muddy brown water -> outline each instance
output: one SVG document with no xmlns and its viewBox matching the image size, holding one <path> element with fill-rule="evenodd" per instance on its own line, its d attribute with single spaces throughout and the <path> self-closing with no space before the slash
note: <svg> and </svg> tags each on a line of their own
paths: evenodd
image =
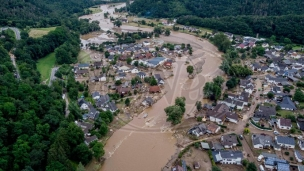
<svg viewBox="0 0 304 171">
<path fill-rule="evenodd" d="M 221 55 L 213 45 L 206 41 L 200 41 L 197 37 L 183 33 L 172 32 L 168 38 L 163 36 L 158 39 L 166 42 L 191 44 L 193 48 L 193 56 L 188 58 L 187 57 L 177 58 L 175 63 L 173 63 L 173 77 L 167 78 L 163 91 L 167 93 L 150 108 L 146 109 L 143 113 L 136 117 L 126 125 L 114 133 L 107 142 L 105 146 L 105 162 L 99 171 L 137 171 L 141 170 L 148 171 L 152 171 L 161 170 L 176 151 L 176 140 L 173 136 L 173 131 L 170 123 L 166 122 L 166 115 L 163 108 L 173 104 L 176 97 L 183 96 L 186 98 L 186 107 L 185 118 L 193 116 L 194 106 L 195 102 L 202 99 L 202 90 L 206 81 L 210 81 L 215 76 L 222 73 L 218 68 L 221 62 Z M 104 31 L 109 30 L 113 30 L 113 24 L 103 17 L 103 13 L 108 11 L 112 16 L 114 8 L 108 8 L 108 5 L 101 5 L 103 12 L 80 17 L 100 21 L 100 26 Z M 191 65 L 199 64 L 202 65 L 202 71 L 193 79 L 189 79 L 186 70 L 186 61 L 189 61 Z M 148 31 L 152 31 L 152 28 L 142 28 L 126 25 L 121 25 L 121 31 L 135 31 L 139 30 Z M 107 38 L 102 34 L 88 37 L 88 42 L 102 42 Z M 143 118 L 144 113 L 148 113 L 148 118 Z M 115 8 L 124 6 L 126 4 L 122 4 Z"/>
</svg>

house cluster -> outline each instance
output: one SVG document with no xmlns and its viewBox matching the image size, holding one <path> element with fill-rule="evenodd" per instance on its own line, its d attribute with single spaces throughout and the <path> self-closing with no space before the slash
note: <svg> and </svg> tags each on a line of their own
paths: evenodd
<svg viewBox="0 0 304 171">
<path fill-rule="evenodd" d="M 79 121 L 75 121 L 75 124 L 82 129 L 83 133 L 84 131 L 85 144 L 88 145 L 92 142 L 95 141 L 99 140 L 98 139 L 96 135 L 91 136 L 90 131 L 93 130 L 94 126 L 93 124 L 87 122 Z"/>
<path fill-rule="evenodd" d="M 250 37 L 246 36 L 245 38 L 244 36 L 242 40 L 236 40 L 235 42 L 237 43 L 236 46 L 237 49 L 243 49 L 252 48 L 256 46 L 256 42 L 261 40 L 265 40 L 263 39 L 259 39 L 252 37 Z"/>
<path fill-rule="evenodd" d="M 181 28 L 190 32 L 199 32 L 200 30 L 196 28 L 189 26 L 184 26 Z"/>
<path fill-rule="evenodd" d="M 91 64 L 85 63 L 76 64 L 73 69 L 73 70 L 75 77 L 83 77 L 88 76 L 89 72 L 89 69 L 92 68 L 99 69 L 103 66 L 103 62 L 101 61 L 95 61 L 95 62 Z M 89 79 L 93 82 L 104 81 L 106 81 L 106 79 L 105 74 L 101 74 L 97 76 L 95 76 Z"/>
<path fill-rule="evenodd" d="M 232 111 L 230 107 L 224 103 L 220 104 L 218 104 L 212 109 L 207 110 L 206 115 L 203 117 L 207 117 L 205 118 L 208 119 L 212 122 L 214 122 L 221 125 L 226 121 L 234 123 L 237 123 L 239 119 L 237 114 L 233 112 Z"/>
<path fill-rule="evenodd" d="M 190 134 L 198 137 L 206 134 L 217 134 L 220 129 L 220 125 L 219 127 L 218 125 L 214 123 L 210 123 L 207 125 L 203 123 L 198 125 L 197 125 L 191 128 L 188 132 Z"/>
</svg>

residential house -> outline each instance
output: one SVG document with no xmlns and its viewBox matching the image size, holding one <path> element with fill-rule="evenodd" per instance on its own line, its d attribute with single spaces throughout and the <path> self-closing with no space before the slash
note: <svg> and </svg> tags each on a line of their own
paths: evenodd
<svg viewBox="0 0 304 171">
<path fill-rule="evenodd" d="M 285 85 L 289 85 L 289 84 L 286 78 L 280 77 L 274 77 L 268 74 L 268 75 L 265 76 L 265 80 L 269 83 L 272 83 L 276 85 L 282 85 L 280 86 Z"/>
<path fill-rule="evenodd" d="M 85 110 L 89 109 L 89 104 L 90 106 L 89 102 L 85 101 L 86 100 L 82 98 L 78 100 L 78 104 L 80 107 L 80 109 Z"/>
<path fill-rule="evenodd" d="M 229 107 L 225 104 L 224 103 L 222 104 L 218 104 L 213 110 L 209 110 L 206 112 L 206 116 L 209 117 L 210 121 L 215 122 L 219 124 L 223 124 L 226 119 L 231 122 L 233 122 L 237 121 L 234 114 L 233 114 L 229 111 Z"/>
<path fill-rule="evenodd" d="M 172 67 L 172 61 L 171 61 L 167 60 L 169 61 L 164 62 L 163 66 L 168 69 L 171 69 Z"/>
<path fill-rule="evenodd" d="M 143 41 L 142 45 L 143 43 L 143 46 L 150 46 L 150 42 L 146 41 Z"/>
<path fill-rule="evenodd" d="M 241 165 L 241 162 L 243 158 L 243 154 L 242 151 L 235 151 L 229 150 L 226 150 L 222 151 L 212 151 L 212 155 L 215 162 L 215 163 L 230 164 L 234 164 Z"/>
<path fill-rule="evenodd" d="M 254 72 L 261 71 L 261 67 L 262 68 L 259 63 L 256 63 L 252 64 L 252 69 Z"/>
<path fill-rule="evenodd" d="M 100 93 L 96 91 L 95 90 L 92 94 L 92 98 L 95 100 L 98 100 L 100 97 Z"/>
<path fill-rule="evenodd" d="M 277 104 L 278 105 L 282 108 L 280 109 L 287 110 L 295 110 L 297 109 L 294 103 L 294 102 L 291 101 L 290 97 L 286 96 L 284 96 L 282 100 L 283 101 L 279 103 L 278 101 Z"/>
<path fill-rule="evenodd" d="M 165 83 L 161 76 L 159 75 L 161 74 L 154 74 L 154 77 L 158 83 L 158 85 L 163 85 Z"/>
<path fill-rule="evenodd" d="M 221 136 L 221 141 L 220 139 L 222 146 L 223 144 L 224 148 L 231 148 L 237 145 L 238 144 L 237 135 L 233 134 L 228 134 L 230 135 L 225 135 Z"/>
<path fill-rule="evenodd" d="M 219 129 L 220 131 L 220 126 L 219 126 L 214 123 L 211 123 L 207 125 L 207 133 L 211 134 L 215 134 L 218 133 Z"/>
<path fill-rule="evenodd" d="M 113 113 L 117 111 L 118 109 L 115 103 L 116 102 L 111 101 L 108 103 L 104 105 L 106 106 L 102 107 L 103 112 L 104 111 L 109 111 Z"/>
<path fill-rule="evenodd" d="M 277 124 L 278 128 L 286 130 L 290 130 L 292 126 L 291 119 L 279 118 L 281 119 L 279 119 Z"/>
<path fill-rule="evenodd" d="M 303 152 L 304 150 L 304 140 L 300 140 L 299 138 L 298 143 L 299 147 Z"/>
<path fill-rule="evenodd" d="M 202 124 L 197 125 L 192 128 L 188 131 L 188 133 L 194 135 L 198 137 L 205 134 L 206 132 L 207 134 L 207 129 L 206 125 L 202 123 Z"/>
<path fill-rule="evenodd" d="M 297 118 L 297 124 L 298 128 L 302 131 L 304 131 L 304 119 L 300 118 Z"/>
<path fill-rule="evenodd" d="M 94 136 L 86 136 L 85 139 L 85 143 L 88 147 L 90 143 L 94 141 L 97 141 L 98 139 L 96 135 L 92 135 Z"/>
<path fill-rule="evenodd" d="M 85 69 L 89 69 L 90 65 L 86 63 L 80 63 L 82 64 L 78 64 L 78 68 L 81 70 Z"/>
<path fill-rule="evenodd" d="M 110 102 L 110 98 L 108 94 L 104 95 L 100 95 L 100 98 L 97 100 L 96 105 L 97 107 L 101 108 L 105 106 L 106 104 Z"/>
<path fill-rule="evenodd" d="M 127 78 L 126 77 L 126 73 L 122 72 L 118 73 L 118 74 L 115 78 L 115 80 L 119 80 Z"/>
<path fill-rule="evenodd" d="M 77 76 L 84 76 L 89 73 L 89 70 L 87 69 L 79 69 L 81 70 L 76 70 L 75 73 Z"/>
<path fill-rule="evenodd" d="M 295 150 L 294 153 L 296 160 L 301 163 L 303 162 L 304 158 L 298 150 Z"/>
<path fill-rule="evenodd" d="M 89 105 L 89 110 L 88 114 L 87 114 L 89 119 L 96 120 L 97 119 L 99 115 L 99 111 L 98 111 L 91 105 Z"/>
<path fill-rule="evenodd" d="M 254 117 L 256 118 L 265 119 L 263 120 L 268 120 L 271 118 L 269 117 L 276 116 L 276 112 L 275 107 L 269 106 L 264 106 L 260 105 L 258 109 L 254 114 Z"/>
<path fill-rule="evenodd" d="M 163 57 L 158 57 L 151 59 L 147 61 L 147 66 L 153 68 L 157 67 L 158 66 L 163 64 L 167 59 Z"/>
<path fill-rule="evenodd" d="M 295 148 L 295 141 L 293 137 L 281 136 L 275 136 L 275 140 L 278 145 L 285 148 Z"/>
<path fill-rule="evenodd" d="M 210 121 L 215 122 L 218 124 L 223 124 L 226 118 L 225 112 L 221 113 L 216 113 L 213 115 L 209 116 Z"/>
<path fill-rule="evenodd" d="M 145 106 L 152 106 L 154 102 L 153 98 L 151 97 L 147 97 L 143 100 L 142 105 Z"/>
<path fill-rule="evenodd" d="M 146 77 L 146 73 L 144 72 L 138 72 L 137 75 L 138 76 L 142 79 L 144 79 Z"/>
<path fill-rule="evenodd" d="M 244 108 L 244 104 L 243 102 L 234 100 L 230 98 L 226 98 L 226 99 L 220 102 L 220 103 L 225 104 L 231 108 L 235 108 L 236 106 L 236 109 L 242 110 Z"/>
<path fill-rule="evenodd" d="M 272 170 L 276 169 L 277 170 L 282 169 L 279 171 L 290 171 L 289 168 L 290 167 L 288 162 L 286 160 L 277 158 L 269 157 L 265 157 L 265 164 L 264 162 L 265 168 Z"/>
<path fill-rule="evenodd" d="M 94 62 L 94 66 L 97 70 L 98 69 L 102 67 L 102 61 L 96 61 Z"/>
<path fill-rule="evenodd" d="M 88 134 L 90 130 L 91 131 L 93 129 L 94 125 L 90 123 L 86 122 L 75 121 L 75 124 L 81 128 L 84 133 L 84 134 Z"/>
<path fill-rule="evenodd" d="M 126 66 L 122 66 L 118 68 L 119 71 L 124 72 L 129 72 L 130 70 L 130 68 Z"/>
<path fill-rule="evenodd" d="M 149 91 L 149 93 L 160 93 L 161 91 L 160 87 L 158 86 L 150 86 Z"/>
<path fill-rule="evenodd" d="M 131 91 L 131 87 L 122 86 L 121 84 L 121 86 L 117 86 L 116 88 L 116 92 L 121 95 L 123 95 L 127 94 Z"/>
<path fill-rule="evenodd" d="M 138 68 L 133 68 L 131 71 L 132 74 L 136 74 L 140 72 L 139 71 Z"/>
<path fill-rule="evenodd" d="M 276 46 L 273 48 L 277 51 L 279 51 L 283 50 L 284 46 L 278 46 L 280 45 Z"/>
<path fill-rule="evenodd" d="M 235 113 L 230 112 L 226 112 L 226 117 L 227 121 L 235 123 L 237 123 L 239 119 L 238 120 L 238 115 Z"/>
<path fill-rule="evenodd" d="M 266 148 L 270 148 L 272 146 L 273 142 L 272 137 L 268 135 L 264 134 L 252 134 L 252 140 L 254 149 L 255 148 L 261 149 Z"/>
<path fill-rule="evenodd" d="M 212 142 L 209 142 L 210 149 L 212 150 L 219 151 L 224 149 L 224 148 L 221 144 L 221 143 L 214 141 L 210 141 Z"/>
</svg>

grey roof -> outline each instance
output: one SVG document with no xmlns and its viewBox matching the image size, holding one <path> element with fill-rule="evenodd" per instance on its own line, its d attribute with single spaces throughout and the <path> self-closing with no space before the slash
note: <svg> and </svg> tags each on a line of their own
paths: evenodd
<svg viewBox="0 0 304 171">
<path fill-rule="evenodd" d="M 298 158 L 302 160 L 304 159 L 300 152 L 297 150 L 295 150 L 295 154 L 297 157 Z"/>
<path fill-rule="evenodd" d="M 102 106 L 109 102 L 110 100 L 110 98 L 108 94 L 104 95 L 101 95 L 99 99 L 98 100 L 99 105 Z"/>
<path fill-rule="evenodd" d="M 275 154 L 262 152 L 261 155 L 264 155 L 262 156 L 267 157 L 277 158 L 279 157 Z"/>
<path fill-rule="evenodd" d="M 277 143 L 286 144 L 291 145 L 295 145 L 295 141 L 293 137 L 281 136 L 276 136 L 276 139 Z"/>
<path fill-rule="evenodd" d="M 290 171 L 290 165 L 285 163 L 278 163 L 277 166 L 278 170 L 277 168 L 277 171 Z"/>
<path fill-rule="evenodd" d="M 126 73 L 122 72 L 118 73 L 118 76 L 123 77 L 127 76 L 126 75 Z"/>
<path fill-rule="evenodd" d="M 88 145 L 92 142 L 98 140 L 97 136 L 95 135 L 94 135 L 90 137 L 86 137 L 85 139 L 85 143 Z"/>
<path fill-rule="evenodd" d="M 225 145 L 229 145 L 230 146 L 234 144 L 238 144 L 237 137 L 236 135 L 232 134 L 228 135 L 223 135 L 221 138 L 221 142 L 225 147 Z"/>
<path fill-rule="evenodd" d="M 209 144 L 206 142 L 201 142 L 201 147 L 204 149 L 210 149 Z"/>
<path fill-rule="evenodd" d="M 212 156 L 215 163 L 222 161 L 222 159 L 219 153 L 219 151 L 212 151 Z"/>
<path fill-rule="evenodd" d="M 162 61 L 166 59 L 163 57 L 157 57 L 149 60 L 148 59 L 148 63 L 150 63 L 154 65 L 157 65 Z"/>
<path fill-rule="evenodd" d="M 108 105 L 107 109 L 109 110 L 116 111 L 118 109 L 115 103 L 113 102 L 109 102 Z"/>
<path fill-rule="evenodd" d="M 257 145 L 260 144 L 264 146 L 265 145 L 270 145 L 274 144 L 272 143 L 273 141 L 271 136 L 264 134 L 253 134 L 252 137 L 253 145 Z"/>
<path fill-rule="evenodd" d="M 300 171 L 304 171 L 304 165 L 298 165 L 298 170 Z"/>
<path fill-rule="evenodd" d="M 81 68 L 85 67 L 89 67 L 89 64 L 85 63 L 78 64 L 78 67 Z"/>
<path fill-rule="evenodd" d="M 260 106 L 258 110 L 254 113 L 254 117 L 257 118 L 261 118 L 269 120 L 270 118 L 270 116 L 275 116 L 276 114 L 276 112 L 275 107 L 267 106 Z"/>
<path fill-rule="evenodd" d="M 100 94 L 100 93 L 96 91 L 95 90 L 92 94 L 92 96 L 93 98 L 101 95 Z"/>
<path fill-rule="evenodd" d="M 283 163 L 288 164 L 288 162 L 286 160 L 277 158 L 269 157 L 265 157 L 265 165 L 274 166 L 275 166 L 279 163 Z"/>
<path fill-rule="evenodd" d="M 242 151 L 237 151 L 227 150 L 223 150 L 225 151 L 220 151 L 220 154 L 223 159 L 230 159 L 243 158 L 243 154 Z"/>
<path fill-rule="evenodd" d="M 144 72 L 138 72 L 137 75 L 140 76 L 146 76 L 146 73 Z"/>
<path fill-rule="evenodd" d="M 298 109 L 294 106 L 296 105 L 291 101 L 290 97 L 286 96 L 284 97 L 283 98 L 283 99 L 281 103 L 276 103 L 280 106 L 282 107 L 280 108 L 289 108 L 294 110 Z"/>
<path fill-rule="evenodd" d="M 210 144 L 210 148 L 214 150 L 221 150 L 225 148 L 218 142 L 213 142 L 213 141 L 208 144 Z"/>
</svg>

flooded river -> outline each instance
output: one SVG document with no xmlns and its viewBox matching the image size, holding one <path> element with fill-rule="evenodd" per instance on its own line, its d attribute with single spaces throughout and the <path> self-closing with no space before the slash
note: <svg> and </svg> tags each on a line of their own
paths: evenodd
<svg viewBox="0 0 304 171">
<path fill-rule="evenodd" d="M 189 57 L 176 58 L 176 62 L 173 65 L 173 77 L 166 79 L 165 87 L 163 91 L 167 93 L 151 107 L 147 109 L 144 113 L 148 113 L 148 117 L 144 119 L 142 114 L 135 118 L 126 125 L 114 133 L 105 146 L 105 161 L 100 171 L 154 171 L 161 170 L 176 151 L 176 140 L 173 136 L 170 123 L 166 122 L 166 116 L 164 110 L 166 107 L 173 104 L 176 97 L 183 96 L 186 98 L 186 110 L 185 117 L 193 116 L 194 105 L 197 100 L 201 100 L 202 96 L 202 90 L 205 82 L 210 80 L 215 76 L 222 73 L 218 68 L 221 63 L 220 54 L 214 46 L 208 42 L 199 40 L 194 36 L 182 33 L 173 32 L 169 37 L 159 37 L 166 42 L 191 44 L 193 48 L 193 56 Z M 107 9 L 108 4 L 100 7 L 104 12 L 85 16 L 81 18 L 89 18 L 100 21 L 101 28 L 105 30 L 113 27 L 112 23 L 108 24 L 107 19 L 103 19 L 103 13 L 109 11 L 110 14 L 113 14 L 114 8 Z M 193 79 L 189 79 L 186 70 L 186 61 L 189 61 L 191 65 L 200 64 L 202 71 Z M 135 31 L 139 29 L 138 27 L 123 25 L 120 29 L 130 31 Z M 151 28 L 139 28 L 142 30 L 151 31 Z M 98 36 L 92 39 L 92 40 L 101 38 Z"/>
</svg>

